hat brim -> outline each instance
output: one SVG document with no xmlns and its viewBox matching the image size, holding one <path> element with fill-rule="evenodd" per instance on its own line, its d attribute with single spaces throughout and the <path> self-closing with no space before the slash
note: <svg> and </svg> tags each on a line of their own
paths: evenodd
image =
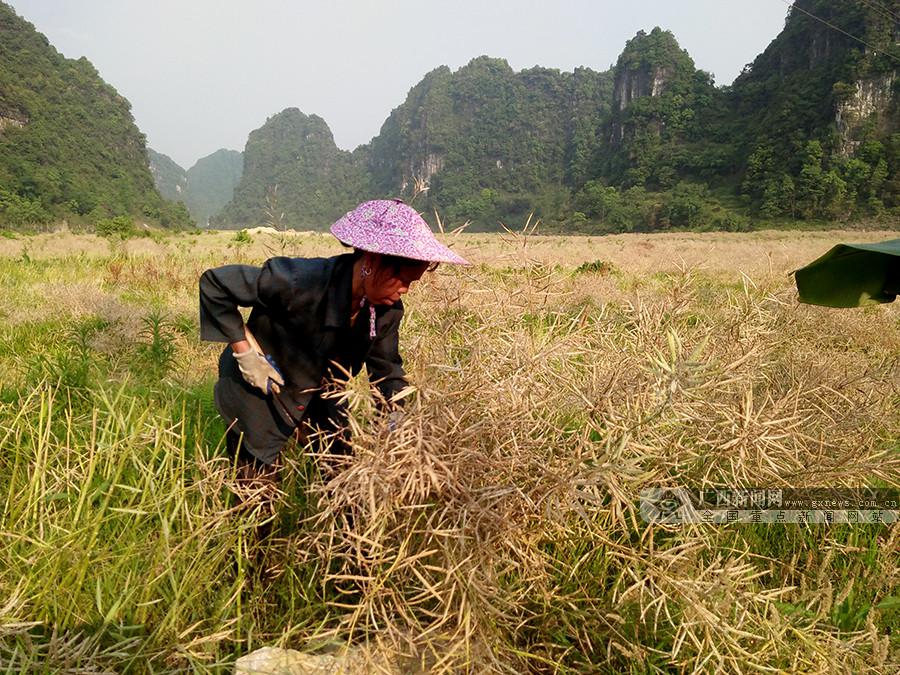
<svg viewBox="0 0 900 675">
<path fill-rule="evenodd" d="M 340 219 L 331 226 L 330 231 L 341 242 L 354 248 L 386 255 L 392 255 L 422 261 L 466 265 L 471 265 L 468 261 L 437 240 L 432 234 L 430 239 L 412 239 L 393 235 L 364 226 L 352 223 L 345 217 Z"/>
</svg>

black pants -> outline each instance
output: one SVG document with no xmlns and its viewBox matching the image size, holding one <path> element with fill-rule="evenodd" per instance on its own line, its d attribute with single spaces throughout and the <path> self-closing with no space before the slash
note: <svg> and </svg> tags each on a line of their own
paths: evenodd
<svg viewBox="0 0 900 675">
<path fill-rule="evenodd" d="M 243 380 L 230 348 L 225 348 L 219 360 L 219 379 L 214 388 L 215 403 L 227 426 L 226 445 L 232 455 L 237 452 L 239 462 L 243 461 L 261 470 L 274 464 L 284 446 L 294 437 L 301 442 L 313 439 L 331 443 L 328 449 L 331 454 L 351 454 L 351 447 L 345 407 L 337 399 L 315 396 L 310 400 L 299 428 L 287 422 L 273 395 L 266 395 Z"/>
</svg>

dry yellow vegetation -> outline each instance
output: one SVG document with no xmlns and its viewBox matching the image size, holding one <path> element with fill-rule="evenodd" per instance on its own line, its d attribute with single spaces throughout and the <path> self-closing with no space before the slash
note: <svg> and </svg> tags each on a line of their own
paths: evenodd
<svg viewBox="0 0 900 675">
<path fill-rule="evenodd" d="M 88 235 L 51 234 L 0 241 L 4 332 L 0 349 L 0 538 L 0 665 L 12 670 L 42 665 L 156 672 L 189 668 L 214 671 L 262 644 L 305 650 L 334 640 L 379 643 L 410 673 L 414 662 L 433 672 L 896 672 L 900 666 L 900 525 L 648 524 L 638 514 L 640 490 L 655 486 L 900 486 L 900 303 L 850 310 L 799 305 L 790 273 L 838 243 L 897 238 L 892 232 L 830 231 L 552 237 L 473 234 L 446 237 L 474 265 L 442 268 L 416 285 L 407 297 L 401 347 L 416 394 L 401 428 L 390 434 L 373 410 L 362 378 L 347 384 L 356 452 L 338 472 L 322 470 L 308 448 L 290 447 L 270 538 L 257 542 L 252 533 L 269 511 L 248 496 L 242 511 L 234 508 L 235 474 L 222 455 L 222 427 L 210 403 L 218 347 L 197 340 L 197 278 L 206 267 L 232 262 L 258 263 L 270 255 L 331 255 L 345 250 L 325 234 L 209 233 L 111 242 Z"/>
</svg>

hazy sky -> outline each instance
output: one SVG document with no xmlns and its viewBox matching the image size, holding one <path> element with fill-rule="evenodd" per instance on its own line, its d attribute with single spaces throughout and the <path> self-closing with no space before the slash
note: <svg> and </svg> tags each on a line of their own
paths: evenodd
<svg viewBox="0 0 900 675">
<path fill-rule="evenodd" d="M 325 118 L 339 147 L 350 150 L 376 136 L 387 117 L 425 73 L 443 64 L 455 70 L 482 54 L 506 59 L 516 71 L 536 65 L 570 71 L 579 65 L 602 71 L 614 64 L 627 39 L 656 25 L 671 30 L 699 67 L 714 74 L 718 85 L 730 84 L 745 64 L 752 61 L 782 29 L 788 7 L 784 0 L 450 0 L 438 2 L 399 0 L 9 0 L 10 4 L 68 58 L 87 57 L 106 80 L 131 102 L 133 115 L 152 148 L 170 156 L 185 168 L 220 147 L 243 150 L 248 133 L 288 106 Z"/>
</svg>

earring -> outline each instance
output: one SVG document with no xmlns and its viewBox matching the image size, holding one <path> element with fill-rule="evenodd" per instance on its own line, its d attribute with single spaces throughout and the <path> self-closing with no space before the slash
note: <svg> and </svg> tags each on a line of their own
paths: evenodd
<svg viewBox="0 0 900 675">
<path fill-rule="evenodd" d="M 369 276 L 371 273 L 371 269 L 367 267 L 363 267 L 361 271 L 361 276 L 365 277 Z"/>
</svg>

